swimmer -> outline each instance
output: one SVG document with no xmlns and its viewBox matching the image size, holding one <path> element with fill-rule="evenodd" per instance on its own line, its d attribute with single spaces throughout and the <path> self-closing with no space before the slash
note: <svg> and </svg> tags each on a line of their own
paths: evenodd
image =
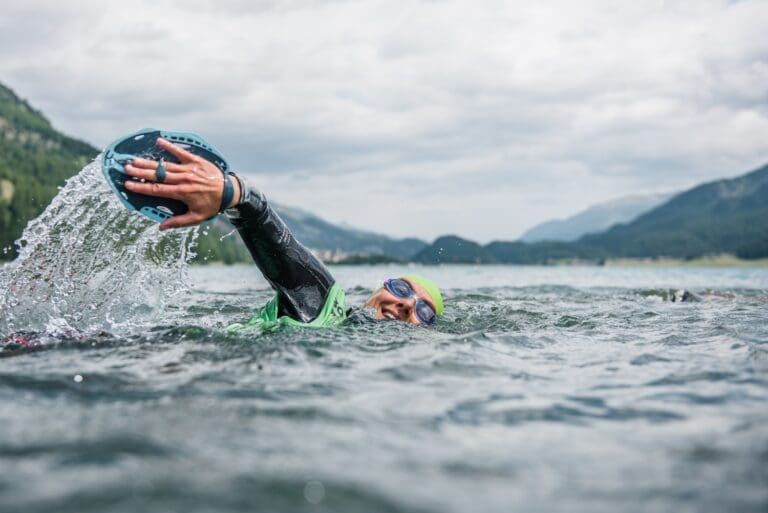
<svg viewBox="0 0 768 513">
<path fill-rule="evenodd" d="M 230 221 L 236 228 L 262 274 L 277 294 L 247 322 L 230 326 L 230 332 L 255 327 L 268 329 L 282 325 L 323 327 L 336 325 L 345 320 L 349 313 L 345 305 L 344 293 L 326 267 L 307 249 L 296 240 L 261 192 L 246 187 L 241 179 L 232 173 L 227 175 L 233 190 L 232 198 L 226 206 L 222 205 L 225 188 L 222 184 L 222 171 L 212 163 L 185 150 L 160 137 L 155 144 L 178 158 L 180 163 L 164 162 L 162 166 L 156 161 L 137 157 L 124 167 L 126 173 L 136 178 L 154 182 L 158 180 L 158 166 L 162 171 L 161 184 L 127 180 L 125 186 L 130 192 L 182 201 L 189 209 L 187 213 L 171 217 L 160 224 L 160 230 L 197 225 L 215 215 L 223 208 Z M 428 326 L 444 311 L 440 290 L 432 281 L 418 275 L 404 275 L 387 280 L 367 299 L 366 306 L 373 308 L 375 319 L 393 319 L 415 325 Z"/>
</svg>

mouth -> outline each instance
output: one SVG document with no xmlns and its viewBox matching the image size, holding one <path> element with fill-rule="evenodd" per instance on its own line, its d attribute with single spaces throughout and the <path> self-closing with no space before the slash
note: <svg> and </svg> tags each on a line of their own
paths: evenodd
<svg viewBox="0 0 768 513">
<path fill-rule="evenodd" d="M 386 318 L 395 320 L 399 320 L 399 317 L 397 316 L 393 313 L 389 311 L 382 310 L 382 314 L 384 318 Z"/>
</svg>

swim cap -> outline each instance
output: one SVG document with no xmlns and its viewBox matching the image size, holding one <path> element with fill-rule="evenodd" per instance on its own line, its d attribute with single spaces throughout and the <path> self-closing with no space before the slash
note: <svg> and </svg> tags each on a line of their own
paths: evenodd
<svg viewBox="0 0 768 513">
<path fill-rule="evenodd" d="M 439 289 L 433 281 L 418 275 L 403 275 L 398 277 L 418 284 L 425 289 L 432 299 L 436 310 L 435 311 L 436 315 L 441 315 L 443 311 L 443 300 Z"/>
</svg>

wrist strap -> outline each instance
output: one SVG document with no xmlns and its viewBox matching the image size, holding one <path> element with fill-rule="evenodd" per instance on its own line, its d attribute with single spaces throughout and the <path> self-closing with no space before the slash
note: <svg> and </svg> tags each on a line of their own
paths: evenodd
<svg viewBox="0 0 768 513">
<path fill-rule="evenodd" d="M 246 188 L 245 184 L 242 178 L 238 175 L 232 173 L 237 180 L 239 185 L 240 190 L 240 194 L 237 203 L 239 205 L 245 202 L 247 197 L 248 192 Z"/>
<path fill-rule="evenodd" d="M 224 212 L 229 206 L 234 196 L 234 188 L 229 178 L 229 174 L 234 176 L 234 173 L 226 173 L 222 172 L 224 179 L 224 185 L 221 203 L 219 213 Z"/>
</svg>

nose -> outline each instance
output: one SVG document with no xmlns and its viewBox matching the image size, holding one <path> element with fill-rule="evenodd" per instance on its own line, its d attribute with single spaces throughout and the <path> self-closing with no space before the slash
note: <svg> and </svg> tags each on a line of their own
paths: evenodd
<svg viewBox="0 0 768 513">
<path fill-rule="evenodd" d="M 410 317 L 414 307 L 415 303 L 415 298 L 411 297 L 411 298 L 400 299 L 397 303 L 397 307 L 399 316 L 401 320 L 407 321 Z"/>
</svg>

